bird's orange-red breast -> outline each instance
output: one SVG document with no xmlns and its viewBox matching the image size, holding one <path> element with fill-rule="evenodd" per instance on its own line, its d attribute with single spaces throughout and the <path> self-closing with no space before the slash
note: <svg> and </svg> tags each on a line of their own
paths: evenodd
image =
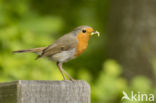
<svg viewBox="0 0 156 103">
<path fill-rule="evenodd" d="M 95 31 L 91 28 L 86 28 L 85 31 L 87 32 L 83 33 L 83 32 L 78 33 L 77 37 L 78 43 L 76 47 L 76 51 L 75 56 L 78 56 L 87 48 L 89 39 L 90 37 L 91 32 Z"/>
</svg>

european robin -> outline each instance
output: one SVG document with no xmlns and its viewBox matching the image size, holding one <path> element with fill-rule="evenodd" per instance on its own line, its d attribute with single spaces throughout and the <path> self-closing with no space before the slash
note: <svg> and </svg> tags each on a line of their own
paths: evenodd
<svg viewBox="0 0 156 103">
<path fill-rule="evenodd" d="M 94 30 L 92 27 L 88 26 L 80 26 L 76 28 L 72 30 L 73 31 L 66 34 L 61 37 L 53 43 L 50 45 L 46 47 L 35 48 L 22 50 L 14 51 L 14 53 L 26 53 L 28 52 L 37 53 L 38 55 L 36 59 L 38 59 L 42 57 L 48 57 L 50 60 L 55 61 L 64 79 L 65 80 L 66 80 L 66 76 L 65 78 L 64 74 L 71 80 L 73 80 L 71 76 L 62 68 L 63 63 L 75 58 L 78 56 L 87 48 L 89 39 L 91 35 L 97 34 L 98 36 L 100 35 L 99 32 L 95 31 Z"/>
</svg>

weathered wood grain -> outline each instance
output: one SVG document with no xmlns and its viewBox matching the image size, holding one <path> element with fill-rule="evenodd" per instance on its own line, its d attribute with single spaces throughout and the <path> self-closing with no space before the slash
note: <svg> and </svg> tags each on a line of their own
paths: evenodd
<svg viewBox="0 0 156 103">
<path fill-rule="evenodd" d="M 72 81 L 37 81 L 33 80 L 29 81 L 25 80 L 19 80 L 19 81 L 4 83 L 0 83 L 0 103 L 90 103 L 90 88 L 88 84 L 84 81 L 80 80 Z"/>
</svg>

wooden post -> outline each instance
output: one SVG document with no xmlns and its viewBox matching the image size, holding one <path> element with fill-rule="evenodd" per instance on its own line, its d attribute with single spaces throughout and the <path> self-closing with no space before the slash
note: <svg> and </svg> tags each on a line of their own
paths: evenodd
<svg viewBox="0 0 156 103">
<path fill-rule="evenodd" d="M 28 81 L 30 80 L 21 80 L 12 82 L 4 83 L 0 83 L 0 103 L 90 103 L 90 86 L 86 82 L 81 80 L 71 81 L 65 80 L 67 81 L 43 81 L 39 80 L 39 81 L 34 80 Z"/>
</svg>

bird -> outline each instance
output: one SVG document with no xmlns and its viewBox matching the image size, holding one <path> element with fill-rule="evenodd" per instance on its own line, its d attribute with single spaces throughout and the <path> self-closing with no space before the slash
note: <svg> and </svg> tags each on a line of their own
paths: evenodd
<svg viewBox="0 0 156 103">
<path fill-rule="evenodd" d="M 67 76 L 69 80 L 74 80 L 63 68 L 63 63 L 67 62 L 77 57 L 84 52 L 84 51 L 88 46 L 88 42 L 90 38 L 90 36 L 97 34 L 99 37 L 100 35 L 100 33 L 99 32 L 94 30 L 93 28 L 89 26 L 84 25 L 75 28 L 70 32 L 57 39 L 55 42 L 46 47 L 42 47 L 36 48 L 28 49 L 13 51 L 13 53 L 34 53 L 38 54 L 36 60 L 41 58 L 43 57 L 47 57 L 51 60 L 55 62 L 56 62 L 56 64 L 63 77 L 64 80 L 68 80 L 67 79 L 65 76 L 65 75 Z"/>
</svg>

